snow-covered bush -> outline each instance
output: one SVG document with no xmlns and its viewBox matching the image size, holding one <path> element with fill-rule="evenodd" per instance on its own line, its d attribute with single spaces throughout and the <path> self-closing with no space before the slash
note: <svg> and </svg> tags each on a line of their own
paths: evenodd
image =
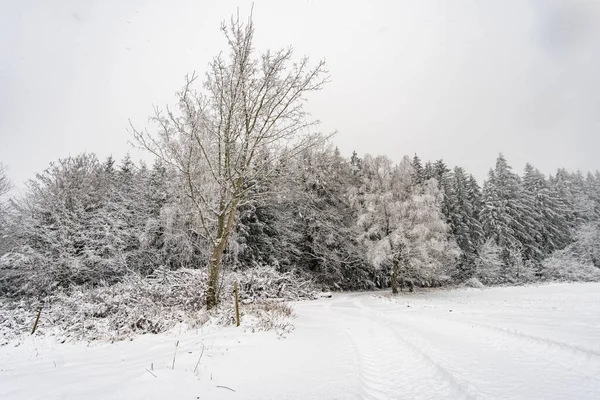
<svg viewBox="0 0 600 400">
<path fill-rule="evenodd" d="M 311 281 L 305 277 L 291 272 L 278 272 L 274 267 L 257 264 L 254 267 L 231 275 L 228 279 L 237 279 L 239 283 L 240 293 L 240 299 L 252 302 L 268 299 L 282 299 L 291 300 L 314 299 L 318 297 Z"/>
<path fill-rule="evenodd" d="M 35 298 L 4 299 L 0 301 L 0 332 L 7 338 L 31 331 L 37 310 L 43 305 L 42 317 L 38 329 L 40 334 L 50 333 L 77 340 L 122 339 L 137 334 L 165 332 L 181 322 L 191 327 L 201 325 L 210 319 L 222 324 L 233 324 L 235 320 L 233 284 L 238 281 L 242 317 L 251 316 L 253 320 L 252 328 L 258 330 L 274 330 L 281 335 L 289 332 L 293 327 L 290 322 L 291 309 L 281 302 L 287 300 L 313 299 L 318 297 L 310 281 L 289 273 L 281 274 L 271 267 L 259 266 L 253 269 L 239 273 L 228 273 L 224 275 L 220 295 L 221 301 L 218 309 L 209 314 L 205 310 L 204 305 L 207 286 L 207 274 L 205 270 L 182 268 L 174 272 L 162 267 L 146 278 L 141 278 L 135 274 L 126 275 L 121 282 L 108 286 L 98 286 L 90 288 L 76 287 L 69 291 L 57 291 L 40 301 Z"/>
<path fill-rule="evenodd" d="M 60 290 L 69 290 L 74 287 L 82 285 L 104 285 L 116 283 L 127 273 L 125 261 L 122 257 L 116 257 L 109 260 L 93 257 L 86 259 L 73 258 L 63 254 L 55 258 L 48 258 L 28 246 L 22 246 L 15 251 L 4 255 L 0 261 L 0 295 L 11 297 L 22 296 L 38 298 L 45 296 Z"/>
<path fill-rule="evenodd" d="M 542 262 L 542 267 L 541 272 L 543 280 L 556 281 L 570 281 L 579 282 L 600 281 L 600 269 L 592 264 L 584 261 L 576 257 L 568 250 L 562 250 L 554 253 Z"/>
<path fill-rule="evenodd" d="M 270 300 L 265 300 L 242 306 L 242 319 L 249 317 L 253 319 L 250 328 L 253 331 L 274 331 L 280 337 L 284 337 L 291 332 L 295 328 L 292 322 L 294 316 L 292 308 L 288 305 L 282 302 Z"/>
<path fill-rule="evenodd" d="M 600 281 L 600 226 L 596 223 L 588 223 L 581 226 L 574 234 L 575 241 L 564 249 L 554 252 L 542 262 L 541 271 L 541 277 L 545 280 L 568 281 Z"/>
<path fill-rule="evenodd" d="M 46 297 L 41 301 L 28 300 L 31 313 L 43 304 L 42 319 L 39 326 L 40 333 L 59 331 L 61 335 L 75 339 L 120 339 L 136 333 L 157 333 L 162 332 L 181 322 L 193 325 L 206 320 L 202 306 L 206 279 L 206 273 L 198 270 L 183 270 L 171 272 L 164 270 L 147 279 L 142 279 L 134 274 L 128 275 L 120 282 L 110 286 L 99 286 L 91 288 L 76 287 L 69 291 L 59 291 Z M 31 329 L 31 325 L 20 326 L 21 333 Z M 12 302 L 6 301 L 3 306 L 9 308 Z M 24 304 L 24 299 L 12 303 Z"/>
<path fill-rule="evenodd" d="M 478 288 L 480 289 L 485 287 L 486 286 L 477 279 L 478 278 L 473 277 L 465 281 L 464 285 L 467 287 L 474 288 Z"/>
</svg>

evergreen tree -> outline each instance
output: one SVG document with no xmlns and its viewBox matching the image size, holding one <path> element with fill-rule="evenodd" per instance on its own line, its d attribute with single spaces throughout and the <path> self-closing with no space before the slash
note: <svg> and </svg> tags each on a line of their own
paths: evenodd
<svg viewBox="0 0 600 400">
<path fill-rule="evenodd" d="M 149 213 L 151 217 L 156 218 L 158 217 L 162 208 L 169 200 L 169 189 L 167 181 L 168 177 L 167 170 L 162 160 L 156 159 L 152 167 L 148 181 L 146 186 L 147 190 L 145 193 L 145 200 L 149 205 Z"/>
<path fill-rule="evenodd" d="M 536 231 L 536 222 L 537 218 L 523 189 L 521 181 L 518 175 L 514 174 L 501 153 L 497 160 L 495 169 L 489 171 L 488 178 L 484 185 L 483 194 L 484 205 L 481 215 L 482 225 L 487 237 L 491 239 L 502 249 L 505 271 L 505 276 L 509 275 L 508 270 L 514 266 L 516 253 L 526 260 L 537 260 L 541 252 L 538 246 L 539 241 Z"/>
<path fill-rule="evenodd" d="M 595 219 L 600 218 L 600 172 L 598 171 L 594 174 L 590 172 L 586 175 L 584 186 L 584 192 L 587 197 L 593 202 L 593 211 L 595 215 Z"/>
<path fill-rule="evenodd" d="M 415 154 L 412 160 L 413 176 L 413 180 L 417 185 L 421 185 L 425 181 L 424 170 L 420 159 L 417 154 Z"/>
<path fill-rule="evenodd" d="M 485 241 L 485 234 L 481 222 L 481 212 L 483 207 L 483 203 L 481 189 L 477 181 L 473 175 L 469 175 L 467 186 L 467 195 L 468 203 L 471 208 L 469 211 L 469 218 L 471 238 L 475 247 L 477 248 Z"/>
<path fill-rule="evenodd" d="M 473 187 L 464 170 L 460 167 L 455 167 L 452 176 L 452 192 L 455 197 L 455 202 L 453 207 L 453 211 L 450 216 L 452 231 L 455 239 L 462 252 L 457 278 L 463 281 L 473 276 L 475 268 L 475 262 L 477 255 L 477 251 L 482 239 L 482 230 L 479 221 L 479 205 L 474 203 L 477 199 L 478 194 L 477 190 L 478 186 Z"/>
<path fill-rule="evenodd" d="M 299 251 L 298 264 L 313 275 L 318 281 L 339 289 L 360 288 L 373 288 L 374 286 L 365 270 L 366 264 L 357 247 L 356 239 L 357 233 L 355 222 L 357 213 L 351 206 L 347 190 L 358 180 L 349 163 L 337 152 L 326 147 L 322 149 L 313 149 L 305 153 L 297 169 L 301 186 L 297 204 L 291 207 L 295 208 L 296 231 L 300 236 L 296 246 Z M 278 225 L 287 224 L 285 219 Z"/>
<path fill-rule="evenodd" d="M 432 166 L 434 175 L 433 177 L 440 183 L 442 182 L 450 171 L 448 167 L 442 159 L 438 159 Z"/>
<path fill-rule="evenodd" d="M 433 178 L 436 178 L 436 176 L 433 165 L 430 161 L 426 161 L 423 171 L 423 180 L 426 181 Z"/>
<path fill-rule="evenodd" d="M 434 177 L 438 183 L 438 186 L 441 191 L 443 197 L 442 206 L 442 212 L 447 223 L 449 224 L 451 233 L 455 233 L 460 228 L 455 224 L 460 224 L 460 214 L 457 208 L 457 199 L 452 182 L 453 178 L 450 170 L 444 162 L 444 161 L 440 159 L 433 164 Z"/>
<path fill-rule="evenodd" d="M 362 168 L 362 159 L 358 157 L 356 151 L 353 151 L 350 161 L 350 163 L 351 169 L 353 174 L 357 175 Z"/>
<path fill-rule="evenodd" d="M 542 173 L 530 164 L 526 164 L 523 179 L 523 187 L 526 193 L 533 201 L 534 214 L 537 219 L 536 224 L 536 229 L 538 233 L 539 247 L 542 251 L 542 255 L 546 255 L 554 251 L 565 247 L 569 242 L 569 225 L 567 219 L 569 211 L 556 192 L 552 190 L 550 185 Z"/>
<path fill-rule="evenodd" d="M 595 212 L 595 206 L 593 200 L 586 196 L 584 180 L 577 174 L 570 173 L 566 170 L 561 168 L 557 172 L 555 176 L 550 179 L 551 186 L 565 205 L 568 210 L 566 218 L 572 230 L 576 230 L 580 226 L 585 223 L 595 220 L 598 216 Z"/>
</svg>

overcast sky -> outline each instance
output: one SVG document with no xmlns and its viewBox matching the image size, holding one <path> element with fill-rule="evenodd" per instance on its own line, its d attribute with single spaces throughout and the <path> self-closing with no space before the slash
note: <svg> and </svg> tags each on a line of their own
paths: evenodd
<svg viewBox="0 0 600 400">
<path fill-rule="evenodd" d="M 309 109 L 322 123 L 322 131 L 340 131 L 335 140 L 343 153 L 385 154 L 399 161 L 402 155 L 418 153 L 423 160 L 443 158 L 449 165 L 461 165 L 482 181 L 500 151 L 519 173 L 527 160 L 548 174 L 560 166 L 587 171 L 600 168 L 600 1 L 554 0 L 442 0 L 320 1 L 254 0 L 257 49 L 278 48 L 293 44 L 297 54 L 326 59 L 333 80 L 323 91 L 310 97 Z M 10 176 L 18 183 L 34 176 L 53 160 L 86 151 L 120 158 L 129 150 L 128 119 L 143 127 L 154 105 L 172 104 L 186 72 L 204 72 L 210 59 L 226 46 L 218 25 L 239 7 L 242 16 L 249 12 L 252 1 L 152 0 L 0 0 L 0 161 L 10 166 Z"/>
</svg>

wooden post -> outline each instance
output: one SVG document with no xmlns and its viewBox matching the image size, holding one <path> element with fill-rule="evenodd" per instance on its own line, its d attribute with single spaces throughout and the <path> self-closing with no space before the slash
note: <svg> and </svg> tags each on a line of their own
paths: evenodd
<svg viewBox="0 0 600 400">
<path fill-rule="evenodd" d="M 34 324 L 31 334 L 32 335 L 34 334 L 37 328 L 41 314 L 41 312 L 43 307 L 41 305 L 40 307 L 37 316 L 37 317 Z"/>
<path fill-rule="evenodd" d="M 237 280 L 234 284 L 235 300 L 236 321 L 236 326 L 240 327 L 240 317 L 239 310 L 238 291 L 238 284 Z"/>
</svg>

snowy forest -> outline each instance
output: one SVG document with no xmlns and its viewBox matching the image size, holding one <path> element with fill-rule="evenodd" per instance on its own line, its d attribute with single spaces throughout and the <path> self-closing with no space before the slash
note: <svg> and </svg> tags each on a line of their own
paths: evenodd
<svg viewBox="0 0 600 400">
<path fill-rule="evenodd" d="M 420 287 L 466 282 L 474 278 L 486 285 L 529 283 L 542 280 L 597 280 L 600 276 L 600 174 L 570 173 L 562 169 L 547 177 L 529 164 L 521 175 L 516 174 L 501 154 L 481 188 L 476 179 L 461 167 L 450 168 L 441 160 L 423 163 L 418 156 L 404 158 L 397 163 L 383 155 L 345 158 L 327 142 L 305 151 L 294 160 L 280 163 L 275 174 L 260 180 L 253 188 L 251 200 L 236 211 L 235 225 L 222 259 L 226 270 L 243 270 L 262 265 L 308 277 L 323 287 L 335 290 L 358 290 L 390 287 L 394 273 L 400 282 L 409 282 Z M 37 296 L 77 285 L 111 285 L 130 273 L 148 277 L 158 267 L 206 269 L 210 246 L 199 233 L 199 224 L 181 185 L 181 176 L 158 160 L 151 166 L 134 162 L 128 157 L 116 163 L 112 158 L 100 161 L 94 154 L 85 154 L 57 161 L 29 182 L 22 198 L 5 199 L 2 204 L 2 248 L 1 291 L 4 296 Z M 4 191 L 9 188 L 5 174 L 1 179 Z"/>
<path fill-rule="evenodd" d="M 30 181 L 19 197 L 13 194 L 4 167 L 0 176 L 0 297 L 13 303 L 67 301 L 74 308 L 85 293 L 105 293 L 106 299 L 125 296 L 126 288 L 137 287 L 128 298 L 133 302 L 145 297 L 149 303 L 194 309 L 215 307 L 229 292 L 230 276 L 236 276 L 245 292 L 260 296 L 251 286 L 256 273 L 270 276 L 259 290 L 274 298 L 301 292 L 305 283 L 322 290 L 371 290 L 390 287 L 394 293 L 404 289 L 458 285 L 514 285 L 545 281 L 600 281 L 600 173 L 571 172 L 560 168 L 549 176 L 528 164 L 522 172 L 515 171 L 501 154 L 482 183 L 462 167 L 448 165 L 442 160 L 423 161 L 415 154 L 396 161 L 384 155 L 341 154 L 331 137 L 309 133 L 316 124 L 303 107 L 306 94 L 322 88 L 329 79 L 323 63 L 310 64 L 308 58 L 292 64 L 292 49 L 255 56 L 251 45 L 254 26 L 234 20 L 223 28 L 231 50 L 227 58 L 215 57 L 201 86 L 196 75 L 187 76 L 175 108 L 155 109 L 153 130 L 130 128 L 134 143 L 153 154 L 155 161 L 150 165 L 130 159 L 101 159 L 91 152 L 56 161 Z M 105 305 L 80 312 L 96 316 L 119 312 Z M 137 328 L 153 330 L 151 318 L 146 315 L 147 326 L 137 319 Z"/>
</svg>

